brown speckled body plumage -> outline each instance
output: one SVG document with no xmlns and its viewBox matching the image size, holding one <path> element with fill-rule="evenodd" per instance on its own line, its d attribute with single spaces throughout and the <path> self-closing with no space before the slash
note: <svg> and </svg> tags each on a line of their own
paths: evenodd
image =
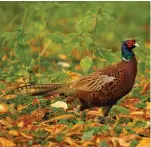
<svg viewBox="0 0 151 147">
<path fill-rule="evenodd" d="M 54 95 L 60 93 L 64 93 L 75 98 L 77 98 L 81 101 L 83 109 L 88 108 L 95 106 L 111 106 L 116 103 L 119 99 L 127 94 L 132 90 L 137 72 L 137 62 L 134 54 L 131 50 L 137 46 L 133 45 L 138 45 L 135 40 L 128 40 L 123 43 L 121 47 L 122 51 L 122 55 L 124 60 L 118 63 L 97 71 L 87 76 L 85 76 L 78 80 L 71 83 L 65 84 L 57 84 L 53 83 L 49 84 L 42 84 L 30 85 L 21 87 L 14 91 L 13 92 L 21 94 L 24 93 L 31 95 Z"/>
<path fill-rule="evenodd" d="M 135 57 L 133 57 L 133 59 L 129 61 L 124 61 L 124 60 L 116 64 L 103 69 L 91 74 L 90 76 L 108 75 L 109 77 L 112 76 L 116 78 L 112 80 L 114 81 L 111 81 L 103 85 L 99 90 L 90 92 L 85 90 L 77 90 L 76 84 L 73 86 L 77 91 L 76 95 L 82 102 L 86 107 L 86 105 L 88 101 L 89 105 L 88 107 L 93 106 L 99 106 L 112 105 L 116 103 L 119 99 L 129 93 L 132 89 L 134 84 L 137 71 L 137 62 Z M 85 78 L 84 76 L 83 80 Z M 95 87 L 95 84 L 94 85 Z"/>
</svg>

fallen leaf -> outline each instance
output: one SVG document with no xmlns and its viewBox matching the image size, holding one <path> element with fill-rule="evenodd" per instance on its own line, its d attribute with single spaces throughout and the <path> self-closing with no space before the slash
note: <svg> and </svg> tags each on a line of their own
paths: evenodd
<svg viewBox="0 0 151 147">
<path fill-rule="evenodd" d="M 149 82 L 145 84 L 141 93 L 144 94 L 150 89 L 150 83 Z"/>
<path fill-rule="evenodd" d="M 20 135 L 28 139 L 33 139 L 33 136 L 28 135 L 22 132 L 20 132 Z"/>
<path fill-rule="evenodd" d="M 0 146 L 3 147 L 15 147 L 17 145 L 12 141 L 8 140 L 2 137 L 0 137 Z"/>
<path fill-rule="evenodd" d="M 8 128 L 12 127 L 12 124 L 7 121 L 8 120 L 3 119 L 3 121 L 1 118 L 0 123 L 1 124 L 7 127 Z"/>
<path fill-rule="evenodd" d="M 18 131 L 12 130 L 11 130 L 7 133 L 14 136 L 19 136 L 19 135 Z"/>
<path fill-rule="evenodd" d="M 80 146 L 82 147 L 95 146 L 96 146 L 96 143 L 89 141 L 84 141 L 84 143 Z"/>
<path fill-rule="evenodd" d="M 70 130 L 70 132 L 74 132 L 75 131 L 80 130 L 84 127 L 83 126 L 82 124 L 75 124 Z"/>
<path fill-rule="evenodd" d="M 65 142 L 71 146 L 72 147 L 80 147 L 74 140 L 69 137 L 67 137 L 64 139 L 64 143 Z"/>
<path fill-rule="evenodd" d="M 139 119 L 144 118 L 145 113 L 143 112 L 145 111 L 135 111 L 130 113 L 131 118 L 135 119 L 136 118 L 141 118 Z"/>
<path fill-rule="evenodd" d="M 43 127 L 43 129 L 51 133 L 52 137 L 53 136 L 60 134 L 65 128 L 65 125 L 63 124 L 58 124 L 60 125 L 55 125 L 47 126 Z"/>
<path fill-rule="evenodd" d="M 146 109 L 150 110 L 150 105 L 151 107 L 150 102 L 146 102 L 147 106 L 146 105 Z"/>
<path fill-rule="evenodd" d="M 22 121 L 18 123 L 17 126 L 21 128 L 24 126 L 24 122 Z"/>
<path fill-rule="evenodd" d="M 150 147 L 150 138 L 144 137 L 139 143 L 136 147 Z"/>
<path fill-rule="evenodd" d="M 71 114 L 67 114 L 63 115 L 55 117 L 43 122 L 44 123 L 52 122 L 52 121 L 64 119 L 72 119 L 76 117 L 75 115 Z"/>
<path fill-rule="evenodd" d="M 66 60 L 67 58 L 68 57 L 64 54 L 59 54 L 59 58 L 63 60 Z"/>
<path fill-rule="evenodd" d="M 2 103 L 0 103 L 0 114 L 3 114 L 7 112 L 8 110 L 8 106 L 6 104 Z"/>
<path fill-rule="evenodd" d="M 98 111 L 90 111 L 92 110 L 88 111 L 89 116 L 90 115 L 97 116 L 101 116 L 101 113 Z"/>
<path fill-rule="evenodd" d="M 28 106 L 29 105 L 23 105 L 25 106 L 21 105 L 18 105 L 17 110 L 19 112 L 20 112 Z"/>
</svg>

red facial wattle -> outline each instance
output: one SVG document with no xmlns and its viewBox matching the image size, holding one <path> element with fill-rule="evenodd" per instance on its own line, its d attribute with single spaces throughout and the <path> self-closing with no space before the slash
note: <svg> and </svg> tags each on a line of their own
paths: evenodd
<svg viewBox="0 0 151 147">
<path fill-rule="evenodd" d="M 135 42 L 133 41 L 135 40 L 131 40 L 127 41 L 127 45 L 130 49 L 132 47 Z"/>
</svg>

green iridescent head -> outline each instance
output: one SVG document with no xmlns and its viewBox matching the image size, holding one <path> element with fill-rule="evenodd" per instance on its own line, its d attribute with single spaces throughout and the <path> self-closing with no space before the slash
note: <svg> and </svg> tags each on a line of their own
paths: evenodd
<svg viewBox="0 0 151 147">
<path fill-rule="evenodd" d="M 135 56 L 134 52 L 133 54 L 133 50 L 135 47 L 139 47 L 139 46 L 136 41 L 137 40 L 132 39 L 128 39 L 130 40 L 122 41 L 121 49 L 122 55 L 122 56 L 124 60 L 128 60 L 129 62 L 130 58 L 131 60 L 133 56 Z"/>
</svg>

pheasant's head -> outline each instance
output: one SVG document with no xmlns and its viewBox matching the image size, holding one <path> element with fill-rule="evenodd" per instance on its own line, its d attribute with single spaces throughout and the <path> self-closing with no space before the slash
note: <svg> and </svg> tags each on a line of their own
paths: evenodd
<svg viewBox="0 0 151 147">
<path fill-rule="evenodd" d="M 139 47 L 139 46 L 136 41 L 137 40 L 132 39 L 128 39 L 130 40 L 122 41 L 122 45 L 124 46 L 129 50 L 131 50 L 135 48 L 135 47 Z"/>
<path fill-rule="evenodd" d="M 140 47 L 139 46 L 136 41 L 137 40 L 131 39 L 123 41 L 122 40 L 121 52 L 122 50 L 122 55 L 123 59 L 128 60 L 130 60 L 134 55 L 135 57 L 135 55 L 132 50 L 133 49 L 136 47 Z"/>
</svg>

